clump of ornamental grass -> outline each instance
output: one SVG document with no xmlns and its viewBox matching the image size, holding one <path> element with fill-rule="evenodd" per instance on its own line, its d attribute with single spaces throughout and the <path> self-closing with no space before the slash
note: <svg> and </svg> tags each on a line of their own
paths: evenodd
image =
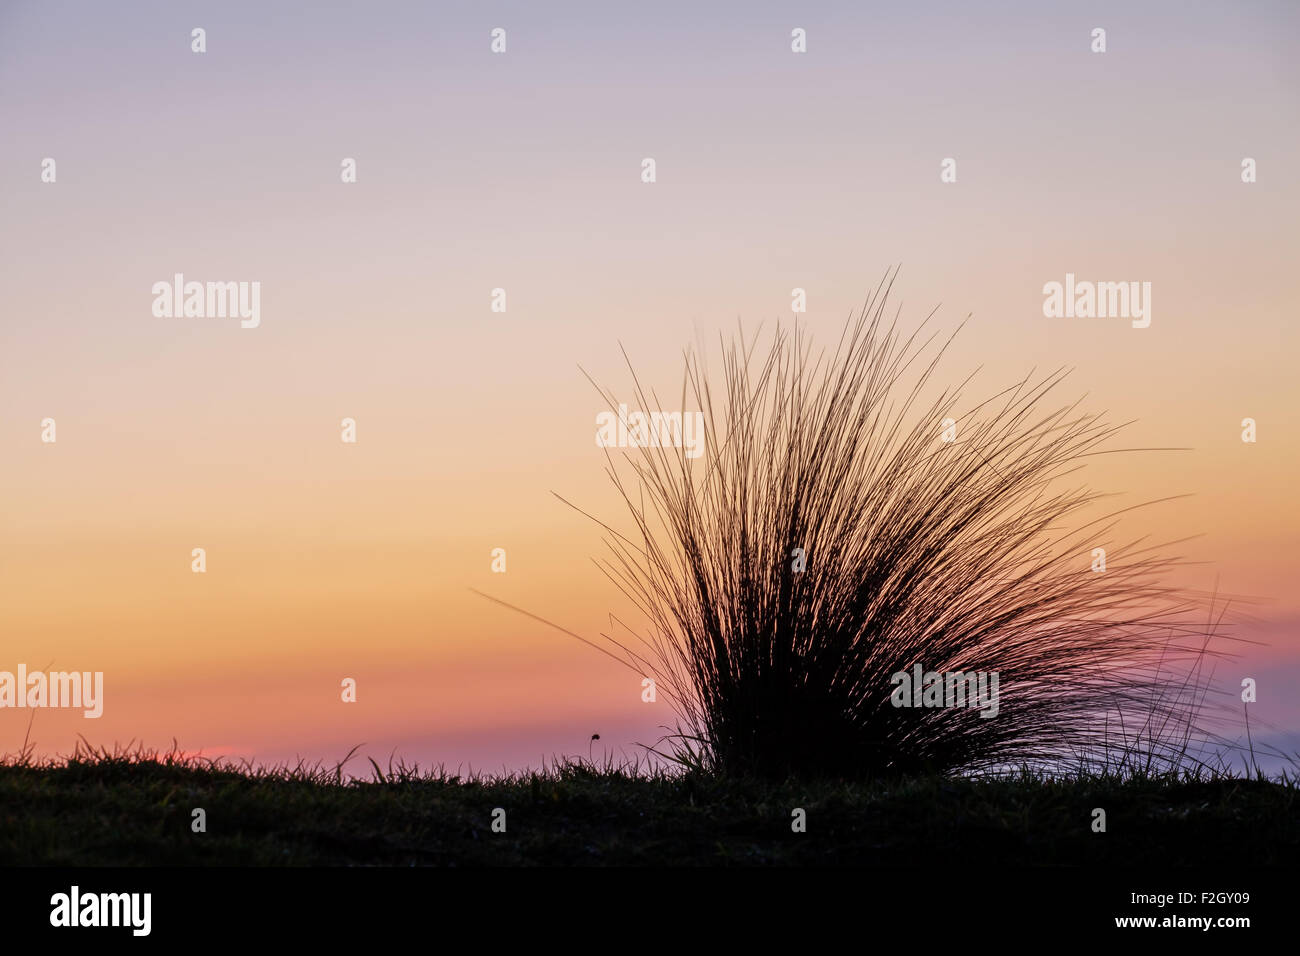
<svg viewBox="0 0 1300 956">
<path fill-rule="evenodd" d="M 984 771 L 1026 766 L 1175 767 L 1185 762 L 1203 736 L 1195 723 L 1207 689 L 1214 602 L 1163 584 L 1180 561 L 1143 541 L 1114 540 L 1123 509 L 1109 511 L 1078 474 L 1091 456 L 1111 452 L 1118 428 L 1074 402 L 1054 403 L 1065 371 L 1025 379 L 969 408 L 962 405 L 963 384 L 924 398 L 952 338 L 934 343 L 885 314 L 892 276 L 887 276 L 858 316 L 849 320 L 833 352 L 815 352 L 805 334 L 776 329 L 763 350 L 758 335 L 723 342 L 721 376 L 715 382 L 696 353 L 686 352 L 680 407 L 703 411 L 704 454 L 667 442 L 607 453 L 609 475 L 626 503 L 632 526 L 624 534 L 603 521 L 609 553 L 598 562 L 646 621 L 636 641 L 605 635 L 609 653 L 654 681 L 679 718 L 666 754 L 700 769 L 755 776 L 849 777 Z M 899 673 L 997 673 L 996 716 L 970 706 L 896 706 Z M 643 410 L 663 407 L 632 373 L 636 400 Z M 1094 548 L 1106 549 L 1105 571 L 1094 571 Z"/>
</svg>

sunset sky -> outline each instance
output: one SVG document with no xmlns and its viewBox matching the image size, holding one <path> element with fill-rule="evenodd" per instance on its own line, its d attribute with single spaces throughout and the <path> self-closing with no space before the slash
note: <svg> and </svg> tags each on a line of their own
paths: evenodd
<svg viewBox="0 0 1300 956">
<path fill-rule="evenodd" d="M 362 755 L 491 770 L 536 765 L 553 755 L 635 751 L 674 720 L 666 702 L 641 703 L 640 676 L 566 637 L 473 595 L 476 587 L 593 638 L 629 605 L 590 560 L 601 553 L 601 530 L 552 495 L 623 522 L 593 437 L 603 402 L 581 372 L 627 395 L 626 349 L 643 381 L 676 395 L 683 351 L 736 329 L 792 321 L 791 289 L 807 289 L 806 329 L 827 346 L 892 265 L 903 324 L 966 325 L 941 367 L 945 384 L 982 367 L 968 395 L 982 398 L 1035 369 L 1074 368 L 1060 396 L 1133 423 L 1118 446 L 1191 448 L 1095 459 L 1087 480 L 1129 501 L 1192 495 L 1127 517 L 1126 537 L 1184 538 L 1187 587 L 1253 597 L 1241 660 L 1220 664 L 1215 685 L 1234 695 L 1244 675 L 1259 680 L 1253 739 L 1300 751 L 1300 596 L 1297 592 L 1296 280 L 1300 243 L 1300 10 L 1293 3 L 1000 5 L 978 14 L 965 3 L 343 4 L 1 2 L 0 31 L 0 667 L 105 672 L 105 716 L 43 709 L 30 730 L 42 754 L 133 741 L 270 762 Z M 1152 324 L 1137 330 L 1124 318 L 1045 318 L 1042 287 L 1066 277 L 1152 283 Z M 151 287 L 178 272 L 195 281 L 260 281 L 262 319 L 155 317 Z M 32 710 L 0 710 L 0 753 L 21 747 Z M 507 30 L 507 53 L 490 52 L 492 28 Z M 342 678 L 357 680 L 357 703 L 340 701 Z M 807 53 L 791 52 L 791 29 L 807 30 Z M 357 443 L 340 441 L 341 419 L 356 419 Z M 207 573 L 191 572 L 192 548 L 206 549 Z M 1244 157 L 1257 160 L 1258 182 L 1241 182 Z M 957 182 L 939 181 L 944 158 L 956 158 Z M 343 159 L 356 159 L 357 183 L 340 182 Z M 507 312 L 490 311 L 492 289 L 507 290 Z M 507 573 L 490 571 L 495 547 L 507 549 Z M 1107 30 L 1107 52 L 1091 52 L 1093 28 Z M 1245 417 L 1256 419 L 1258 442 L 1240 440 Z M 657 182 L 640 181 L 645 157 L 656 159 Z M 41 182 L 43 159 L 57 161 L 57 182 Z M 191 52 L 193 28 L 206 30 L 206 53 Z M 44 418 L 57 421 L 57 442 L 41 442 Z"/>
</svg>

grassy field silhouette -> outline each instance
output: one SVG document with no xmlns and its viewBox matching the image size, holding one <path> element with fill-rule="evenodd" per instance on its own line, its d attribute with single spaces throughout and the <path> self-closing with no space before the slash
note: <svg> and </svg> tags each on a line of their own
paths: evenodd
<svg viewBox="0 0 1300 956">
<path fill-rule="evenodd" d="M 930 866 L 938 859 L 978 861 L 979 866 L 1208 865 L 1290 865 L 1300 847 L 1300 796 L 1294 776 L 1271 781 L 1209 771 L 1076 773 L 1053 778 L 1027 771 L 989 779 L 931 775 L 867 782 L 742 779 L 696 772 L 666 774 L 577 760 L 558 764 L 543 772 L 499 777 L 464 777 L 441 770 L 375 766 L 369 780 L 347 779 L 341 765 L 266 769 L 146 751 L 88 751 L 56 765 L 20 760 L 0 764 L 0 861 L 8 865 L 109 865 L 250 866 L 783 865 Z M 1108 832 L 1091 831 L 1096 807 L 1108 809 Z M 206 832 L 192 832 L 194 807 L 206 810 Z M 792 832 L 792 810 L 806 812 L 807 832 Z M 506 810 L 506 832 L 491 829 L 495 808 Z"/>
</svg>

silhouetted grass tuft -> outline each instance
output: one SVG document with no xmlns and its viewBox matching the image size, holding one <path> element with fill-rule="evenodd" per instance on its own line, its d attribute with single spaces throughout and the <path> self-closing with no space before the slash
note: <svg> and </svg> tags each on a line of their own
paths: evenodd
<svg viewBox="0 0 1300 956">
<path fill-rule="evenodd" d="M 701 360 L 688 351 L 680 407 L 702 409 L 708 435 L 702 457 L 692 461 L 684 447 L 650 446 L 609 454 L 609 474 L 626 502 L 636 531 L 623 535 L 605 523 L 611 555 L 600 564 L 649 622 L 639 644 L 608 637 L 619 660 L 655 679 L 682 721 L 670 751 L 688 766 L 770 778 L 969 772 L 1012 765 L 1057 766 L 1083 760 L 1092 767 L 1157 770 L 1193 761 L 1208 678 L 1203 669 L 1218 614 L 1213 601 L 1163 584 L 1178 561 L 1143 542 L 1111 538 L 1122 510 L 1096 517 L 1102 496 L 1079 483 L 1076 473 L 1092 455 L 1107 453 L 1118 428 L 1070 403 L 1048 401 L 1066 373 L 1030 377 L 962 412 L 960 386 L 923 398 L 951 338 L 934 350 L 885 314 L 892 277 L 888 275 L 830 354 L 814 352 L 802 333 L 776 330 L 765 352 L 742 334 L 725 344 L 721 380 L 711 380 Z M 894 707 L 891 676 L 920 664 L 926 672 L 996 672 L 1000 678 L 998 714 L 988 719 L 970 707 Z M 642 409 L 664 407 L 632 374 Z M 1093 548 L 1106 548 L 1106 571 L 1092 571 Z M 943 441 L 944 419 L 953 419 L 956 440 Z M 806 554 L 806 570 L 795 568 L 795 548 Z"/>
</svg>

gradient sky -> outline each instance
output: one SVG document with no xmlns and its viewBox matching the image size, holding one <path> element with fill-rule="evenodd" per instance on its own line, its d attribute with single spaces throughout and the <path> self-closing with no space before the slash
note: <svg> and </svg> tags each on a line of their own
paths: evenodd
<svg viewBox="0 0 1300 956">
<path fill-rule="evenodd" d="M 592 637 L 627 604 L 589 560 L 601 551 L 599 529 L 552 497 L 552 490 L 602 516 L 620 516 L 592 435 L 601 402 L 578 368 L 625 394 L 621 342 L 645 379 L 670 392 L 679 385 L 681 349 L 736 327 L 790 319 L 790 289 L 807 289 L 809 330 L 828 343 L 892 264 L 904 266 L 894 289 L 905 320 L 917 324 L 937 305 L 943 330 L 972 315 L 943 368 L 953 381 L 982 365 L 973 395 L 991 392 L 1032 369 L 1075 368 L 1062 395 L 1133 422 L 1124 445 L 1189 446 L 1193 451 L 1112 457 L 1090 467 L 1090 481 L 1133 502 L 1189 492 L 1193 497 L 1133 515 L 1129 536 L 1199 537 L 1179 549 L 1198 562 L 1183 584 L 1259 598 L 1244 659 L 1220 668 L 1225 689 L 1255 675 L 1264 739 L 1300 750 L 1300 596 L 1296 592 L 1296 224 L 1300 219 L 1300 13 L 1294 3 L 994 4 L 979 12 L 964 3 L 346 4 L 2 2 L 0 18 L 0 666 L 105 671 L 105 717 L 39 711 L 31 733 L 43 753 L 128 741 L 267 760 L 336 760 L 348 751 L 496 770 L 599 747 L 651 742 L 672 714 L 640 700 L 640 678 L 584 646 L 471 595 L 476 586 Z M 179 271 L 194 280 L 261 281 L 261 327 L 245 331 L 236 320 L 153 317 L 151 285 Z M 1152 323 L 1043 317 L 1041 286 L 1070 272 L 1084 279 L 1152 282 Z M 20 746 L 32 711 L 0 711 L 0 753 Z M 338 700 L 343 676 L 359 681 L 355 706 Z M 508 53 L 489 53 L 489 31 L 508 30 Z M 507 548 L 508 573 L 490 573 L 491 548 Z M 939 183 L 942 158 L 957 158 L 958 182 Z M 640 183 L 641 158 L 656 158 L 658 183 Z M 339 441 L 341 418 L 357 419 L 358 443 Z M 808 53 L 790 53 L 792 28 L 808 30 Z M 340 183 L 342 158 L 356 158 L 359 182 Z M 207 574 L 190 573 L 193 547 L 207 549 Z M 39 441 L 43 418 L 57 419 L 58 443 Z M 190 52 L 191 28 L 207 30 L 207 53 Z M 40 182 L 42 158 L 57 160 L 58 183 Z M 1258 421 L 1258 443 L 1239 441 L 1245 416 Z M 508 312 L 489 311 L 494 287 L 507 289 Z M 1096 26 L 1108 30 L 1105 55 L 1088 49 Z M 1246 156 L 1257 159 L 1258 183 L 1239 181 Z"/>
</svg>

